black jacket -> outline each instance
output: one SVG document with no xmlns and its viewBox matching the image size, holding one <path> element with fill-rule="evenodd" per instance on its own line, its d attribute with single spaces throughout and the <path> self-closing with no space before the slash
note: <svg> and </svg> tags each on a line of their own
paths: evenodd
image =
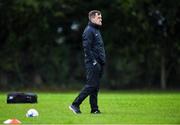
<svg viewBox="0 0 180 125">
<path fill-rule="evenodd" d="M 104 65 L 106 61 L 106 57 L 105 53 L 104 44 L 102 39 L 101 34 L 99 30 L 99 26 L 90 22 L 89 22 L 84 31 L 82 37 L 84 51 L 85 57 L 85 65 L 88 66 L 92 66 L 94 62 L 98 62 L 99 64 Z"/>
</svg>

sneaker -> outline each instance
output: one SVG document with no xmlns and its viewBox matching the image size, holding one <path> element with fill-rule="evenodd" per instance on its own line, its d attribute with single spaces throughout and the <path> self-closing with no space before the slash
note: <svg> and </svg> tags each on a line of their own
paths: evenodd
<svg viewBox="0 0 180 125">
<path fill-rule="evenodd" d="M 92 109 L 91 113 L 94 114 L 100 114 L 102 113 L 98 110 L 94 110 L 94 112 Z"/>
<path fill-rule="evenodd" d="M 73 113 L 78 114 L 82 113 L 81 112 L 79 108 L 79 107 L 72 105 L 70 105 L 69 108 L 72 112 L 73 110 Z"/>
</svg>

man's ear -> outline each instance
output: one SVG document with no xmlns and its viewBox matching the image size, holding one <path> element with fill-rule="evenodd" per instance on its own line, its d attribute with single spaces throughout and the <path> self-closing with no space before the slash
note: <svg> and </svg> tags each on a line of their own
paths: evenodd
<svg viewBox="0 0 180 125">
<path fill-rule="evenodd" d="M 93 19 L 95 18 L 91 18 L 90 21 L 93 22 L 94 20 Z"/>
</svg>

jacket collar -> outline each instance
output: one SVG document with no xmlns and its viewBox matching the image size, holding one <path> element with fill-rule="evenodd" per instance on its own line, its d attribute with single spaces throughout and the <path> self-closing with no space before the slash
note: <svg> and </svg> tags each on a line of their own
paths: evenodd
<svg viewBox="0 0 180 125">
<path fill-rule="evenodd" d="M 98 25 L 93 23 L 90 21 L 89 21 L 88 25 L 97 29 L 99 29 L 101 26 Z"/>
</svg>

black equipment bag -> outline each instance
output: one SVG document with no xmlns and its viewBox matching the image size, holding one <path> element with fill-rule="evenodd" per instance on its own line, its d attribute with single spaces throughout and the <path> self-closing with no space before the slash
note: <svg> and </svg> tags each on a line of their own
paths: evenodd
<svg viewBox="0 0 180 125">
<path fill-rule="evenodd" d="M 7 103 L 37 103 L 37 95 L 33 93 L 26 93 L 18 92 L 14 92 L 12 93 L 8 93 L 7 98 Z"/>
</svg>

